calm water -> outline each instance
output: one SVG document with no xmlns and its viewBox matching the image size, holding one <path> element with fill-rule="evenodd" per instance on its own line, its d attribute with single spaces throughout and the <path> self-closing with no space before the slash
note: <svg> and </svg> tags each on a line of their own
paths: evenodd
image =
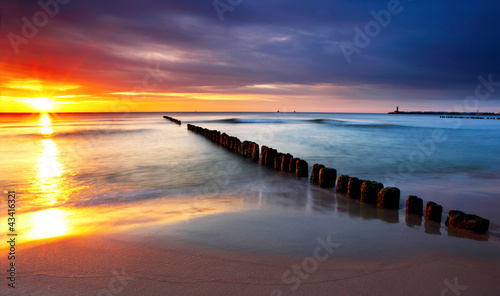
<svg viewBox="0 0 500 296">
<path fill-rule="evenodd" d="M 417 235 L 429 240 L 422 223 L 411 224 L 404 215 L 404 200 L 411 194 L 443 204 L 445 217 L 448 211 L 454 209 L 476 214 L 491 219 L 490 239 L 499 235 L 500 181 L 500 120 L 441 119 L 437 116 L 367 114 L 273 113 L 172 113 L 168 114 L 183 121 L 182 127 L 163 119 L 161 113 L 138 113 L 140 114 L 2 115 L 0 119 L 0 156 L 0 187 L 2 191 L 15 190 L 18 194 L 18 230 L 25 240 L 100 232 L 122 231 L 156 240 L 175 239 L 214 247 L 265 251 L 292 250 L 310 247 L 317 235 L 332 235 L 345 245 L 354 245 L 361 238 Z M 386 186 L 398 186 L 403 193 L 399 212 L 378 210 L 374 207 L 357 203 L 311 185 L 304 179 L 298 180 L 286 174 L 276 173 L 226 151 L 200 136 L 186 130 L 187 123 L 223 131 L 244 140 L 250 140 L 305 159 L 311 168 L 315 162 L 336 168 L 339 173 L 382 182 Z M 442 226 L 433 232 L 447 236 L 446 228 Z"/>
</svg>

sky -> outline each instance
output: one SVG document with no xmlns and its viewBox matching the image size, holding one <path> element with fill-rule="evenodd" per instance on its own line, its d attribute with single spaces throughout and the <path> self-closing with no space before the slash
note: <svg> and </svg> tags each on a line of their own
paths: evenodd
<svg viewBox="0 0 500 296">
<path fill-rule="evenodd" d="M 0 78 L 0 112 L 111 112 L 172 111 L 347 112 L 390 112 L 398 106 L 400 110 L 486 111 L 500 113 L 500 25 L 498 17 L 500 1 L 446 1 L 406 0 L 374 1 L 264 0 L 149 0 L 137 1 L 49 0 L 33 1 L 3 0 L 0 9 Z"/>
</svg>

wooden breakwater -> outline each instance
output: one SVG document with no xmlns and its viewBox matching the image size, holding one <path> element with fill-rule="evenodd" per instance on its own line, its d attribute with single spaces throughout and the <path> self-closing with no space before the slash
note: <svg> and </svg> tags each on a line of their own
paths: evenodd
<svg viewBox="0 0 500 296">
<path fill-rule="evenodd" d="M 256 142 L 244 141 L 243 142 L 236 137 L 230 136 L 225 133 L 216 130 L 212 130 L 189 124 L 187 126 L 188 130 L 203 136 L 213 142 L 225 148 L 230 151 L 251 159 L 256 162 L 259 160 L 259 146 Z"/>
<path fill-rule="evenodd" d="M 206 138 L 232 152 L 238 154 L 273 170 L 288 173 L 299 178 L 309 177 L 309 182 L 323 188 L 334 188 L 337 193 L 344 194 L 349 198 L 359 200 L 360 202 L 391 210 L 398 210 L 400 201 L 400 190 L 396 187 L 386 187 L 380 182 L 361 179 L 347 175 L 337 175 L 336 169 L 328 168 L 321 164 L 314 164 L 309 175 L 307 162 L 288 153 L 283 153 L 266 146 L 261 146 L 259 158 L 259 144 L 249 141 L 244 141 L 217 130 L 212 130 L 188 123 L 187 129 Z M 441 225 L 443 207 L 431 201 L 427 202 L 423 211 L 423 200 L 417 196 L 409 195 L 406 201 L 406 216 L 422 217 L 425 212 L 425 227 L 427 233 L 434 233 L 437 226 Z M 451 210 L 444 224 L 449 228 L 466 229 L 481 233 L 488 231 L 490 221 L 481 217 L 464 213 L 460 211 Z"/>
<path fill-rule="evenodd" d="M 181 125 L 181 121 L 172 117 L 168 116 L 163 116 L 163 118 L 164 118 L 171 121 L 172 122 L 176 124 Z"/>
</svg>

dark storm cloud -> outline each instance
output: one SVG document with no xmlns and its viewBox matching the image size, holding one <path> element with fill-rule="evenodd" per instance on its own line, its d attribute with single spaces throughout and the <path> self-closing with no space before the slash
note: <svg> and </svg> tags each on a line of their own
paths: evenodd
<svg viewBox="0 0 500 296">
<path fill-rule="evenodd" d="M 340 45 L 355 40 L 354 26 L 364 30 L 366 24 L 374 19 L 370 12 L 386 9 L 389 1 L 245 1 L 225 13 L 222 23 L 210 0 L 196 1 L 87 1 L 73 0 L 61 6 L 58 13 L 30 44 L 20 46 L 21 54 L 13 54 L 6 39 L 2 40 L 3 51 L 7 52 L 7 58 L 22 64 L 41 50 L 57 59 L 65 57 L 76 59 L 78 63 L 67 61 L 76 68 L 70 73 L 78 78 L 99 77 L 115 90 L 136 83 L 146 65 L 159 63 L 168 76 L 163 86 L 166 89 L 188 89 L 199 86 L 211 86 L 217 89 L 232 89 L 253 84 L 329 84 L 345 86 L 368 86 L 381 90 L 400 89 L 414 93 L 420 91 L 442 91 L 441 98 L 455 98 L 461 89 L 464 95 L 477 84 L 476 76 L 491 74 L 500 81 L 500 35 L 497 15 L 500 10 L 500 3 L 493 1 L 472 2 L 468 1 L 400 1 L 401 12 L 392 16 L 389 24 L 380 31 L 361 52 L 352 54 L 351 63 L 347 62 Z M 22 16 L 31 17 L 39 8 L 35 1 L 8 1 L 2 8 L 4 38 L 7 32 L 20 32 Z M 65 63 L 55 63 L 52 67 L 64 72 Z"/>
</svg>

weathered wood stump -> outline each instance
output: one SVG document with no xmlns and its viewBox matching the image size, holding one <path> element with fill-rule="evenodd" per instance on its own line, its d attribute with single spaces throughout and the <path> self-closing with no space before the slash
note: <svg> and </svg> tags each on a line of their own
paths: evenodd
<svg viewBox="0 0 500 296">
<path fill-rule="evenodd" d="M 436 204 L 435 202 L 430 201 L 426 203 L 425 210 L 425 220 L 433 221 L 439 223 L 441 223 L 442 217 L 442 213 L 443 209 L 441 205 Z"/>
<path fill-rule="evenodd" d="M 374 181 L 364 181 L 361 187 L 360 197 L 360 201 L 371 204 L 376 204 L 379 191 L 383 189 L 384 187 L 382 183 Z"/>
<path fill-rule="evenodd" d="M 460 211 L 451 210 L 445 222 L 446 226 L 459 229 L 465 229 L 481 233 L 488 231 L 489 225 L 490 225 L 490 221 L 479 216 L 465 213 Z"/>
<path fill-rule="evenodd" d="M 259 160 L 259 145 L 257 143 L 253 143 L 252 158 L 252 159 L 254 162 L 258 162 Z"/>
<path fill-rule="evenodd" d="M 236 153 L 241 154 L 241 144 L 242 144 L 240 140 L 236 137 L 234 140 L 234 143 L 232 151 Z"/>
<path fill-rule="evenodd" d="M 273 166 L 274 170 L 281 170 L 282 163 L 282 159 L 283 155 L 282 153 L 276 153 L 275 157 L 274 158 L 274 162 Z"/>
<path fill-rule="evenodd" d="M 295 174 L 296 174 L 297 166 L 297 162 L 301 159 L 299 158 L 292 158 L 290 161 L 290 165 L 289 169 L 290 173 Z"/>
<path fill-rule="evenodd" d="M 377 198 L 377 206 L 380 207 L 388 209 L 398 209 L 399 207 L 400 195 L 400 190 L 396 187 L 386 187 L 379 191 Z"/>
<path fill-rule="evenodd" d="M 298 160 L 296 164 L 296 176 L 299 177 L 308 177 L 308 163 L 304 160 Z"/>
<path fill-rule="evenodd" d="M 281 171 L 286 172 L 290 172 L 290 162 L 293 157 L 291 154 L 287 153 L 288 154 L 283 154 L 281 164 Z"/>
<path fill-rule="evenodd" d="M 336 169 L 323 167 L 319 171 L 319 175 L 318 179 L 319 187 L 324 188 L 331 188 L 335 187 L 336 177 L 337 179 L 337 173 Z"/>
<path fill-rule="evenodd" d="M 347 197 L 356 199 L 360 200 L 361 186 L 364 181 L 365 180 L 361 180 L 355 177 L 351 177 L 348 182 L 347 193 Z"/>
<path fill-rule="evenodd" d="M 409 214 L 414 214 L 422 216 L 423 214 L 423 201 L 422 199 L 417 197 L 418 196 L 409 195 L 406 202 L 406 213 Z"/>
<path fill-rule="evenodd" d="M 243 141 L 241 145 L 241 155 L 245 157 L 249 157 L 249 155 L 251 155 L 250 142 L 248 141 Z"/>
<path fill-rule="evenodd" d="M 263 165 L 265 165 L 266 162 L 267 152 L 269 148 L 266 146 L 262 146 L 261 148 L 260 163 Z"/>
<path fill-rule="evenodd" d="M 267 151 L 267 155 L 265 161 L 265 165 L 270 168 L 273 168 L 274 166 L 274 160 L 277 153 L 277 150 L 272 148 L 269 148 Z"/>
<path fill-rule="evenodd" d="M 350 177 L 347 175 L 341 175 L 337 177 L 336 191 L 337 193 L 341 193 L 345 194 L 347 193 L 348 185 Z"/>
<path fill-rule="evenodd" d="M 325 166 L 321 164 L 315 163 L 311 171 L 310 178 L 310 182 L 313 183 L 318 183 L 319 181 L 319 171 L 320 169 L 325 167 Z"/>
</svg>

